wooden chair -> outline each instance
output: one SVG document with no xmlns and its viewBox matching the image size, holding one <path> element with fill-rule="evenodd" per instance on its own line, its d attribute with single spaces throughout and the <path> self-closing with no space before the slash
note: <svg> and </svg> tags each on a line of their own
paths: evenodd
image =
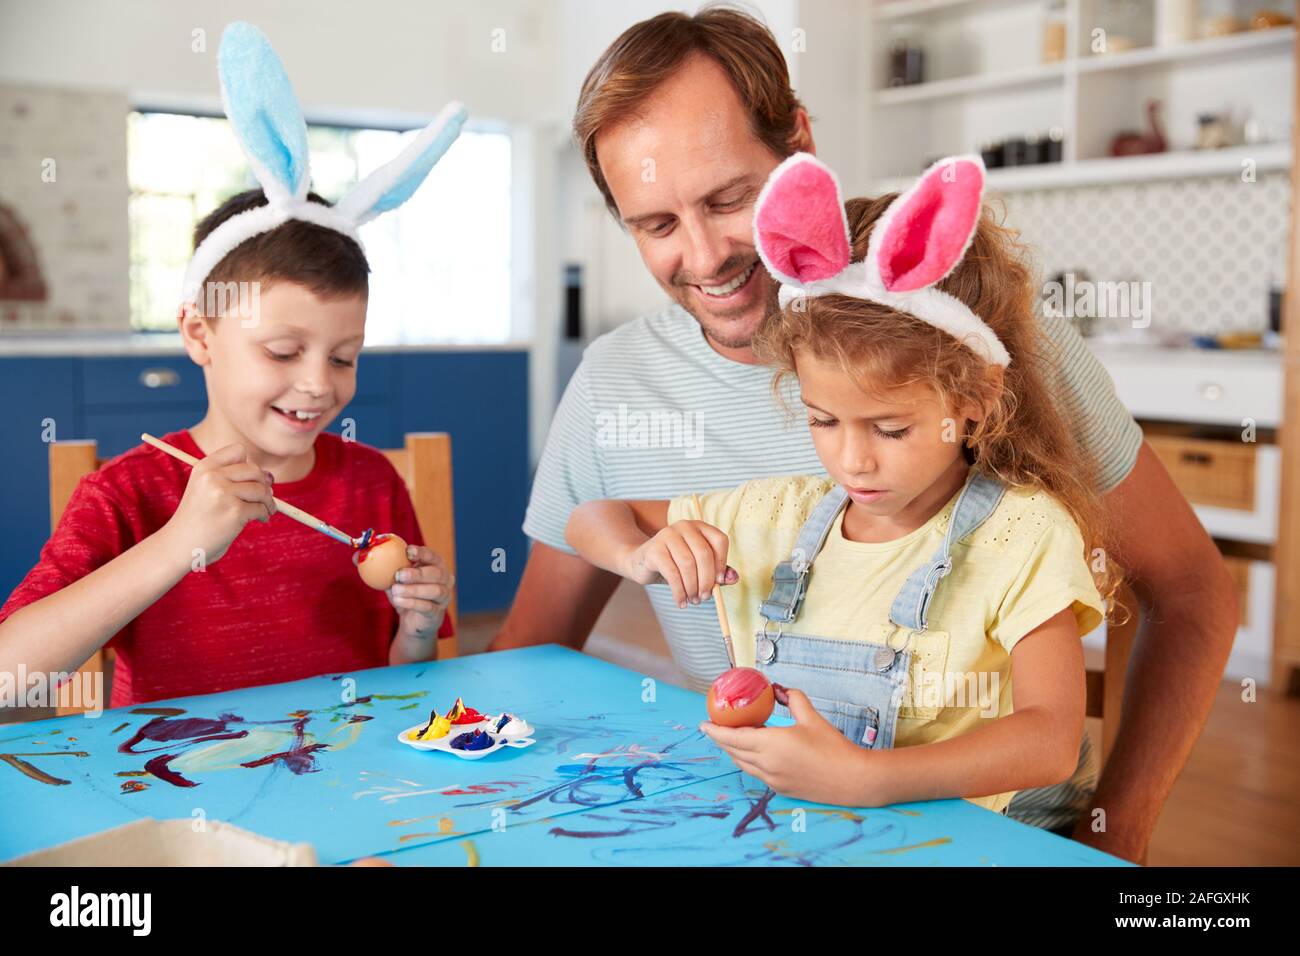
<svg viewBox="0 0 1300 956">
<path fill-rule="evenodd" d="M 417 519 L 429 547 L 440 554 L 453 574 L 456 569 L 452 486 L 452 467 L 450 437 L 447 433 L 407 433 L 404 448 L 382 450 L 386 457 L 405 481 L 412 500 Z M 105 460 L 97 457 L 97 443 L 91 440 L 53 442 L 49 449 L 50 504 L 51 529 L 56 527 L 80 479 L 100 467 Z M 79 669 L 83 675 L 102 674 L 106 661 L 111 661 L 115 652 L 102 650 L 94 653 Z M 457 638 L 453 636 L 438 641 L 438 659 L 457 656 Z M 59 706 L 58 715 L 81 713 L 85 708 Z M 456 597 L 454 592 L 447 612 L 455 621 Z"/>
<path fill-rule="evenodd" d="M 1132 650 L 1140 625 L 1140 605 L 1131 587 L 1126 584 L 1117 589 L 1116 598 L 1117 604 L 1128 610 L 1128 618 L 1121 624 L 1108 623 L 1102 669 L 1089 668 L 1086 673 L 1087 691 L 1086 716 L 1101 719 L 1102 742 L 1100 764 L 1103 768 L 1113 748 L 1122 717 L 1122 704 L 1126 677 Z"/>
</svg>

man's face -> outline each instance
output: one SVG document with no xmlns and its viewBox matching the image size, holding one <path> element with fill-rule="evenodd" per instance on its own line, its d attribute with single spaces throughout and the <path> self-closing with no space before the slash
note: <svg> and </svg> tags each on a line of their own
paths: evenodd
<svg viewBox="0 0 1300 956">
<path fill-rule="evenodd" d="M 767 311 L 775 307 L 776 285 L 762 266 L 754 246 L 752 226 L 753 206 L 770 173 L 782 161 L 751 132 L 748 116 L 729 78 L 714 60 L 698 55 L 650 96 L 638 113 L 601 130 L 596 139 L 596 155 L 623 220 L 637 244 L 645 264 L 661 287 L 699 321 L 711 341 L 724 348 L 747 348 Z"/>
<path fill-rule="evenodd" d="M 188 344 L 191 355 L 205 367 L 210 405 L 244 440 L 271 457 L 292 458 L 308 452 L 319 434 L 356 394 L 356 365 L 364 337 L 366 296 L 356 295 L 326 299 L 293 282 L 279 282 L 262 291 L 256 323 L 243 323 L 238 315 L 226 315 L 203 327 L 202 344 Z"/>
</svg>

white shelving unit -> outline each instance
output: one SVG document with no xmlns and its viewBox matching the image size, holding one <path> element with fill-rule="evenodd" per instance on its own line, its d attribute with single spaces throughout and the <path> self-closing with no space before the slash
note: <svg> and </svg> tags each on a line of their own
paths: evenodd
<svg viewBox="0 0 1300 956">
<path fill-rule="evenodd" d="M 1286 168 L 1292 161 L 1289 130 L 1294 84 L 1294 26 L 1099 54 L 1092 49 L 1103 8 L 1099 0 L 1066 0 L 1066 59 L 1040 62 L 1046 0 L 885 0 L 875 5 L 870 42 L 875 89 L 867 104 L 868 160 L 871 181 L 882 189 L 896 189 L 940 155 L 977 151 L 983 143 L 1059 129 L 1064 135 L 1063 162 L 991 170 L 990 188 L 1004 191 L 1176 177 L 1239 174 L 1247 160 L 1259 171 Z M 1250 146 L 1205 152 L 1193 150 L 1197 114 L 1231 111 L 1239 121 L 1248 107 L 1266 139 Z M 911 87 L 883 87 L 890 40 L 904 29 L 925 49 L 928 81 Z M 1147 131 L 1146 103 L 1159 99 L 1169 148 L 1166 153 L 1117 159 L 1109 157 L 1110 140 L 1121 131 Z"/>
</svg>

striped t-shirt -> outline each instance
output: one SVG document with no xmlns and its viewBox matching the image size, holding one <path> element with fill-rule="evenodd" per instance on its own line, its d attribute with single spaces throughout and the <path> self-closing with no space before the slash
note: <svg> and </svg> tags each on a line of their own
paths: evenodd
<svg viewBox="0 0 1300 956">
<path fill-rule="evenodd" d="M 773 369 L 729 361 L 709 346 L 695 318 L 675 306 L 625 325 L 596 339 L 587 349 L 557 409 L 535 479 L 523 529 L 530 538 L 572 554 L 563 534 L 572 509 L 586 500 L 611 498 L 670 499 L 686 493 L 730 489 L 754 478 L 826 473 L 814 450 L 793 376 L 783 381 L 781 401 L 772 393 Z M 1104 489 L 1117 485 L 1132 469 L 1143 433 L 1117 397 L 1108 374 L 1065 318 L 1044 318 L 1043 326 L 1050 351 L 1043 364 L 1058 401 L 1097 460 Z M 650 585 L 647 592 L 675 661 L 693 689 L 702 691 L 728 666 L 711 600 L 678 609 L 666 585 Z"/>
</svg>

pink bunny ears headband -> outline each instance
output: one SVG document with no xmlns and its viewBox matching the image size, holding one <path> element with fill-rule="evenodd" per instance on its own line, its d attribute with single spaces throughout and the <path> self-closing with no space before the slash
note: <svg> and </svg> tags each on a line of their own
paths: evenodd
<svg viewBox="0 0 1300 956">
<path fill-rule="evenodd" d="M 263 33 L 248 23 L 234 22 L 225 29 L 217 57 L 224 110 L 268 202 L 223 221 L 197 247 L 185 275 L 183 294 L 186 302 L 199 302 L 205 280 L 218 263 L 239 245 L 290 220 L 303 220 L 339 232 L 359 242 L 357 227 L 407 201 L 458 136 L 468 114 L 462 105 L 453 101 L 393 159 L 361 180 L 333 208 L 309 200 L 309 162 L 306 125 L 283 65 Z"/>
<path fill-rule="evenodd" d="M 754 223 L 756 247 L 766 268 L 780 282 L 779 301 L 782 308 L 798 297 L 839 294 L 876 302 L 911 315 L 946 332 L 992 364 L 1008 366 L 1011 358 L 993 330 L 963 302 L 934 287 L 958 265 L 970 244 L 980 218 L 985 169 L 979 156 L 967 155 L 942 159 L 927 170 L 916 184 L 892 202 L 874 226 L 864 260 L 852 263 L 849 227 L 837 177 L 829 168 L 808 153 L 795 153 L 775 168 L 757 199 Z"/>
</svg>

